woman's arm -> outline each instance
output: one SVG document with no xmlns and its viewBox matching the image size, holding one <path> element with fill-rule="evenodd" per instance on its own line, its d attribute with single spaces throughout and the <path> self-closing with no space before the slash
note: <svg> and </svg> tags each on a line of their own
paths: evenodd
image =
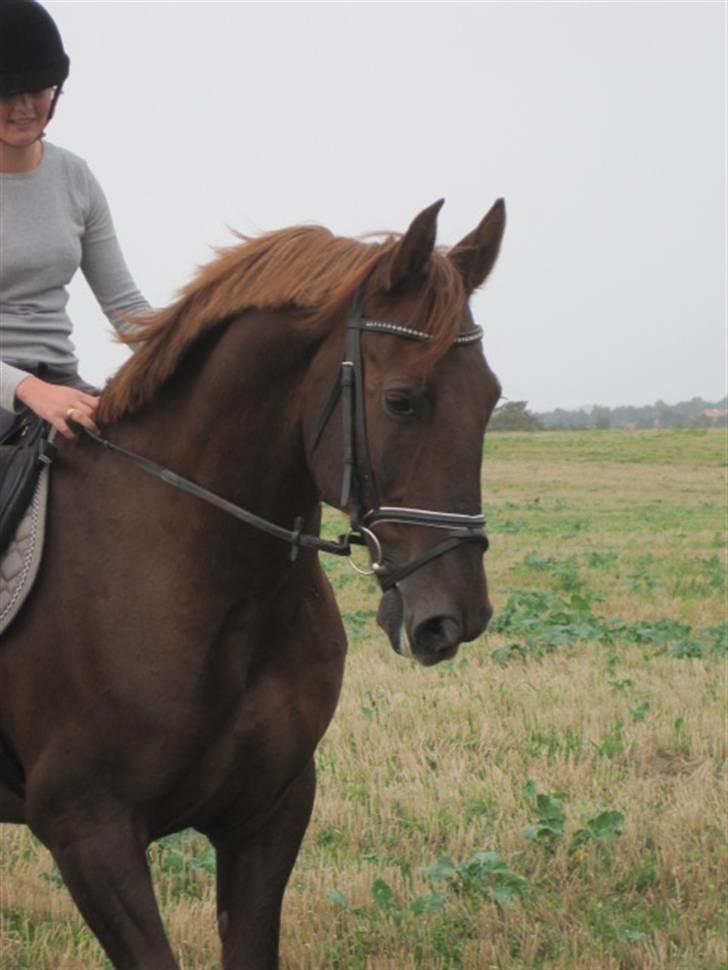
<svg viewBox="0 0 728 970">
<path fill-rule="evenodd" d="M 85 232 L 82 241 L 82 255 L 81 268 L 104 313 L 118 332 L 129 333 L 134 326 L 124 322 L 124 317 L 148 312 L 151 308 L 136 285 L 127 266 L 117 238 L 108 203 L 99 183 L 91 172 L 87 169 L 89 206 L 86 216 Z"/>
<path fill-rule="evenodd" d="M 18 410 L 16 404 L 16 391 L 19 384 L 28 377 L 27 373 L 12 366 L 4 362 L 0 361 L 0 409 L 10 412 L 14 412 Z"/>
<path fill-rule="evenodd" d="M 104 312 L 114 327 L 121 333 L 128 332 L 134 328 L 123 318 L 136 314 L 143 314 L 151 308 L 136 286 L 127 267 L 117 240 L 107 201 L 96 179 L 84 164 L 87 191 L 83 193 L 84 217 L 81 268 Z M 74 437 L 67 423 L 69 418 L 94 430 L 93 416 L 98 402 L 96 398 L 72 388 L 46 382 L 0 361 L 0 408 L 14 413 L 24 405 L 52 424 L 58 431 L 68 437 Z"/>
</svg>

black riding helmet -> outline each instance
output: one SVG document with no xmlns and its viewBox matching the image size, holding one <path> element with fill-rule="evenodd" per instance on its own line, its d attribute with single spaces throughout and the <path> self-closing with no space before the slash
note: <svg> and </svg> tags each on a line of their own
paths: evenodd
<svg viewBox="0 0 728 970">
<path fill-rule="evenodd" d="M 68 76 L 70 61 L 64 49 L 60 33 L 48 12 L 34 0 L 0 0 L 0 96 L 39 91 L 51 87 L 60 87 Z"/>
</svg>

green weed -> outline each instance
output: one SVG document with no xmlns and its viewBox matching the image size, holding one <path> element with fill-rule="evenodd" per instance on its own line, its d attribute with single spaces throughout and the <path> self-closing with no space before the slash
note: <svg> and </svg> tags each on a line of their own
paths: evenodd
<svg viewBox="0 0 728 970">
<path fill-rule="evenodd" d="M 663 654 L 677 658 L 728 656 L 728 621 L 705 627 L 696 632 L 686 623 L 669 618 L 625 624 L 619 617 L 605 618 L 595 615 L 592 610 L 593 594 L 573 593 L 568 599 L 546 591 L 532 590 L 513 590 L 505 606 L 491 624 L 490 632 L 516 638 L 492 659 L 503 665 L 520 651 L 538 657 L 559 647 L 582 641 L 595 641 L 610 645 L 618 641 L 655 647 Z"/>
<path fill-rule="evenodd" d="M 536 817 L 536 821 L 524 828 L 523 835 L 528 842 L 541 845 L 552 855 L 566 836 L 567 820 L 564 805 L 569 796 L 565 792 L 538 793 L 534 782 L 530 779 L 523 789 L 524 798 Z M 582 857 L 585 846 L 591 843 L 599 846 L 602 851 L 607 844 L 615 842 L 621 836 L 625 818 L 619 811 L 607 810 L 588 820 L 583 827 L 577 830 L 572 837 L 568 849 L 569 856 L 576 858 Z"/>
<path fill-rule="evenodd" d="M 499 906 L 505 906 L 524 894 L 528 887 L 528 879 L 512 871 L 495 852 L 478 852 L 462 863 L 456 864 L 447 856 L 441 857 L 436 864 L 428 869 L 425 874 L 432 884 L 444 884 L 456 895 L 480 895 Z"/>
<path fill-rule="evenodd" d="M 524 788 L 524 795 L 537 817 L 537 821 L 524 829 L 523 835 L 527 840 L 542 845 L 551 852 L 555 851 L 557 845 L 564 836 L 566 821 L 566 817 L 563 808 L 563 802 L 568 797 L 564 792 L 545 794 L 536 792 L 536 787 L 534 781 L 529 781 Z"/>
</svg>

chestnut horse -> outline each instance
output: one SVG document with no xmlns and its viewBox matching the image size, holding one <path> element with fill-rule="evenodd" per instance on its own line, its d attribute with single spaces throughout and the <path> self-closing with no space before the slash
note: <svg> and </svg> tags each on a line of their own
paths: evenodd
<svg viewBox="0 0 728 970">
<path fill-rule="evenodd" d="M 480 514 L 480 470 L 485 427 L 500 390 L 486 362 L 467 301 L 495 264 L 506 217 L 500 199 L 476 229 L 448 253 L 434 248 L 439 202 L 420 213 L 405 234 L 372 243 L 336 237 L 321 227 L 298 227 L 248 239 L 217 256 L 169 308 L 149 315 L 132 338 L 138 350 L 107 385 L 98 410 L 104 437 L 114 445 L 158 462 L 259 518 L 260 530 L 164 480 L 86 437 L 60 444 L 53 475 L 44 560 L 32 595 L 0 644 L 0 743 L 17 770 L 0 778 L 0 821 L 27 824 L 53 855 L 73 898 L 117 970 L 172 970 L 177 967 L 155 900 L 145 851 L 152 840 L 191 826 L 208 836 L 217 851 L 218 921 L 225 970 L 270 970 L 277 967 L 282 896 L 310 817 L 315 789 L 314 752 L 336 708 L 346 656 L 346 634 L 316 548 L 322 500 L 349 513 L 352 533 L 334 551 L 358 540 L 368 545 L 384 593 L 378 619 L 397 651 L 428 665 L 447 658 L 484 631 L 490 614 L 483 563 L 485 541 Z"/>
</svg>

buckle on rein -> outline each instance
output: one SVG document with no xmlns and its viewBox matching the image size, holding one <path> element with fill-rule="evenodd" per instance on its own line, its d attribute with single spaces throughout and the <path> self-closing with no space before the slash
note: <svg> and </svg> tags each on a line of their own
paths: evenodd
<svg viewBox="0 0 728 970">
<path fill-rule="evenodd" d="M 323 551 L 345 557 L 354 571 L 363 576 L 380 575 L 387 570 L 384 564 L 381 544 L 376 534 L 364 526 L 351 529 L 338 537 L 337 541 L 328 543 Z M 359 566 L 354 560 L 351 553 L 351 545 L 357 545 L 372 549 L 367 539 L 371 540 L 375 553 L 374 560 L 368 570 Z M 296 562 L 302 544 L 301 539 L 304 522 L 300 515 L 295 521 L 291 541 L 290 562 Z"/>
</svg>

